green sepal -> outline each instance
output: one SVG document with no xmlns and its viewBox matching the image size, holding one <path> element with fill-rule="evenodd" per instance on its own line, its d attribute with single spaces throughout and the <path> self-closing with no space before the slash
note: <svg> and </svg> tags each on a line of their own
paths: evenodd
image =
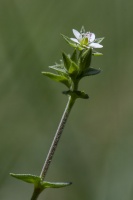
<svg viewBox="0 0 133 200">
<path fill-rule="evenodd" d="M 96 75 L 100 73 L 102 71 L 99 69 L 90 68 L 86 70 L 80 75 L 79 79 L 80 78 L 82 78 L 86 76 Z"/>
<path fill-rule="evenodd" d="M 62 54 L 64 65 L 67 71 L 69 71 L 69 69 L 71 65 L 71 61 L 70 57 L 63 52 Z"/>
<path fill-rule="evenodd" d="M 77 44 L 68 37 L 62 34 L 61 33 L 62 36 L 69 45 L 75 48 L 77 48 Z"/>
<path fill-rule="evenodd" d="M 97 52 L 93 52 L 92 55 L 97 56 L 102 56 L 104 54 Z"/>
<path fill-rule="evenodd" d="M 80 51 L 84 49 L 81 45 L 76 43 L 73 41 L 68 37 L 62 34 L 61 33 L 62 36 L 69 45 L 75 48 L 78 48 L 79 52 Z"/>
<path fill-rule="evenodd" d="M 104 37 L 102 38 L 96 38 L 94 42 L 97 43 L 101 43 L 103 41 Z"/>
<path fill-rule="evenodd" d="M 49 72 L 42 72 L 42 74 L 48 77 L 57 82 L 60 82 L 64 84 L 65 84 L 69 89 L 71 85 L 69 77 L 63 76 L 65 75 L 59 75 Z"/>
<path fill-rule="evenodd" d="M 81 35 L 83 33 L 85 33 L 85 29 L 84 26 L 82 26 L 80 31 Z"/>
<path fill-rule="evenodd" d="M 34 184 L 35 188 L 39 188 L 40 190 L 41 191 L 45 189 L 46 188 L 59 188 L 68 186 L 72 184 L 71 182 L 52 182 L 42 181 L 41 177 L 29 174 L 16 174 L 10 173 L 11 176 L 15 178 L 23 181 L 29 183 Z"/>
<path fill-rule="evenodd" d="M 63 91 L 63 94 L 67 95 L 74 96 L 75 99 L 80 98 L 84 99 L 88 99 L 89 98 L 88 94 L 87 94 L 83 91 L 73 91 L 69 90 L 67 91 Z"/>
<path fill-rule="evenodd" d="M 90 67 L 92 54 L 92 49 L 90 48 L 84 51 L 83 52 L 79 58 L 79 68 L 81 72 L 85 70 Z"/>
</svg>

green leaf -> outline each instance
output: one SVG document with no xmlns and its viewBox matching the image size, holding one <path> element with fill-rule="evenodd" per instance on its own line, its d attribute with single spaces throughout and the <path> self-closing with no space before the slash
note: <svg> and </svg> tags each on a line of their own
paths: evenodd
<svg viewBox="0 0 133 200">
<path fill-rule="evenodd" d="M 72 62 L 68 72 L 69 72 L 70 75 L 74 75 L 74 76 L 78 74 L 79 69 L 75 62 Z"/>
<path fill-rule="evenodd" d="M 70 95 L 70 96 L 74 96 L 75 100 L 77 98 L 88 99 L 89 98 L 88 94 L 87 94 L 83 91 L 75 91 L 67 90 L 69 91 L 64 91 L 63 94 Z"/>
<path fill-rule="evenodd" d="M 18 174 L 10 173 L 11 176 L 15 178 L 19 179 L 25 182 L 30 183 L 36 184 L 40 182 L 41 180 L 42 179 L 38 176 L 33 175 L 29 174 Z"/>
<path fill-rule="evenodd" d="M 67 71 L 69 71 L 69 69 L 71 65 L 71 61 L 70 57 L 63 52 L 62 54 L 64 65 Z"/>
<path fill-rule="evenodd" d="M 75 48 L 74 51 L 72 55 L 71 56 L 71 60 L 76 63 L 77 63 L 77 50 Z"/>
<path fill-rule="evenodd" d="M 57 65 L 49 66 L 49 68 L 50 68 L 57 71 L 57 72 L 61 72 L 62 73 L 67 74 L 67 72 L 65 68 L 61 65 L 59 64 L 55 64 Z"/>
<path fill-rule="evenodd" d="M 44 183 L 43 181 L 41 185 L 45 188 L 59 188 L 68 186 L 72 184 L 71 182 L 48 182 L 44 181 Z"/>
<path fill-rule="evenodd" d="M 80 55 L 79 60 L 79 67 L 81 72 L 86 69 L 90 67 L 92 54 L 92 49 L 91 48 L 86 50 Z"/>
<path fill-rule="evenodd" d="M 62 36 L 69 45 L 75 48 L 77 47 L 77 44 L 74 42 L 68 37 L 62 34 L 61 33 Z"/>
<path fill-rule="evenodd" d="M 102 71 L 99 69 L 90 68 L 86 70 L 82 73 L 84 74 L 81 74 L 80 78 L 82 78 L 86 76 L 89 76 L 98 74 Z"/>
<path fill-rule="evenodd" d="M 62 75 L 58 75 L 53 73 L 47 72 L 42 72 L 42 74 L 48 77 L 57 82 L 60 82 L 64 84 L 69 88 L 70 88 L 71 84 L 70 79 L 67 77 Z"/>
</svg>

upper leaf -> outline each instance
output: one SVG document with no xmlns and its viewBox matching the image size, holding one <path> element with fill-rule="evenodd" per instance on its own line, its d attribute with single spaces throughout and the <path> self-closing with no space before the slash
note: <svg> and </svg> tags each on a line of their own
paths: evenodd
<svg viewBox="0 0 133 200">
<path fill-rule="evenodd" d="M 71 65 L 71 61 L 70 57 L 63 52 L 62 54 L 64 65 L 67 71 L 69 71 L 69 69 Z"/>
<path fill-rule="evenodd" d="M 80 79 L 86 76 L 89 76 L 98 74 L 102 71 L 99 69 L 90 68 L 86 70 L 79 76 Z"/>
<path fill-rule="evenodd" d="M 92 49 L 91 48 L 86 50 L 81 54 L 81 56 L 79 58 L 79 68 L 81 72 L 85 70 L 90 67 L 92 54 Z"/>
<path fill-rule="evenodd" d="M 74 74 L 75 77 L 78 73 L 79 69 L 76 63 L 75 62 L 71 62 L 71 65 L 68 72 L 69 72 L 69 73 L 72 78 Z"/>
<path fill-rule="evenodd" d="M 77 50 L 75 48 L 74 51 L 71 56 L 71 60 L 76 63 L 77 63 L 78 59 L 77 61 Z"/>
</svg>

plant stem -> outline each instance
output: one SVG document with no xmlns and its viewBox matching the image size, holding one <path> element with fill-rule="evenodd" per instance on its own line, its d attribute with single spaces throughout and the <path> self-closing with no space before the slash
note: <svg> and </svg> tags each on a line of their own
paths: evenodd
<svg viewBox="0 0 133 200">
<path fill-rule="evenodd" d="M 34 188 L 34 190 L 33 194 L 31 198 L 31 200 L 37 200 L 38 197 L 41 192 L 42 191 L 38 188 Z"/>
<path fill-rule="evenodd" d="M 68 102 L 66 106 L 65 110 L 63 114 L 57 130 L 54 138 L 48 153 L 44 164 L 40 175 L 40 176 L 43 181 L 45 177 L 51 162 L 56 149 L 61 136 L 65 125 L 68 118 L 70 112 L 75 102 L 75 98 L 73 96 L 69 96 Z"/>
</svg>

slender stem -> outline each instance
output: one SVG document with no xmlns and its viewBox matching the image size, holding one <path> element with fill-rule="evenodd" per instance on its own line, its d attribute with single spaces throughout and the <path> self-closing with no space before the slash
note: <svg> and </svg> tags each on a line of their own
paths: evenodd
<svg viewBox="0 0 133 200">
<path fill-rule="evenodd" d="M 41 190 L 38 186 L 38 188 L 34 188 L 34 191 L 32 195 L 31 200 L 37 200 L 38 198 L 38 197 L 42 191 L 42 188 Z"/>
<path fill-rule="evenodd" d="M 54 138 L 48 153 L 44 164 L 41 172 L 40 176 L 42 179 L 43 181 L 45 177 L 51 162 L 56 149 L 61 136 L 65 125 L 68 118 L 70 112 L 75 102 L 75 98 L 73 96 L 69 96 L 68 102 L 66 106 L 65 110 L 63 114 L 57 130 Z"/>
</svg>

